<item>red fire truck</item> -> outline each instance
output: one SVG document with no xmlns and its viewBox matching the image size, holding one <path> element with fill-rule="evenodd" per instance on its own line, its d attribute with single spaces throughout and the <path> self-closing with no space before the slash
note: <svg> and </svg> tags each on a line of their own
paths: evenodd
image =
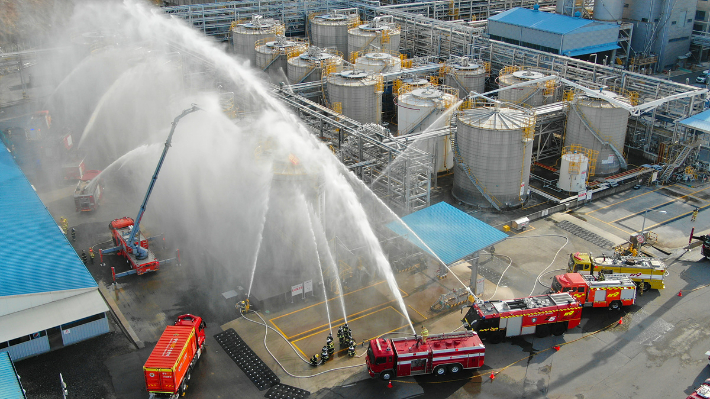
<svg viewBox="0 0 710 399">
<path fill-rule="evenodd" d="M 555 276 L 551 286 L 553 292 L 557 292 L 568 293 L 577 299 L 582 306 L 601 307 L 608 307 L 613 310 L 619 309 L 623 306 L 634 305 L 636 296 L 636 286 L 626 275 L 618 274 L 602 274 L 598 277 L 591 275 L 582 275 L 578 273 L 566 273 L 566 274 Z"/>
<path fill-rule="evenodd" d="M 476 303 L 472 305 L 462 321 L 466 329 L 475 331 L 491 343 L 499 343 L 506 337 L 533 334 L 541 338 L 550 334 L 561 335 L 568 330 L 579 325 L 581 318 L 581 305 L 568 293 L 541 295 L 509 300 L 498 300 Z"/>
<path fill-rule="evenodd" d="M 205 340 L 205 329 L 206 325 L 202 318 L 194 315 L 187 314 L 179 316 L 174 325 L 166 328 L 143 367 L 147 390 L 151 399 L 164 398 L 177 399 L 187 390 L 187 383 L 191 377 L 191 373 L 201 355 Z"/>
<path fill-rule="evenodd" d="M 98 170 L 89 170 L 83 174 L 75 189 L 74 196 L 75 206 L 77 212 L 85 212 L 94 211 L 99 205 L 102 198 L 103 188 L 100 180 L 95 178 L 102 172 Z"/>
<path fill-rule="evenodd" d="M 396 338 L 392 339 L 378 338 L 370 341 L 367 353 L 366 366 L 371 377 L 379 376 L 383 381 L 396 377 L 424 374 L 444 375 L 448 373 L 455 374 L 464 369 L 480 368 L 484 362 L 485 348 L 477 334 L 470 331 L 452 333 L 434 334 L 425 339 L 419 335 L 412 338 Z"/>
</svg>

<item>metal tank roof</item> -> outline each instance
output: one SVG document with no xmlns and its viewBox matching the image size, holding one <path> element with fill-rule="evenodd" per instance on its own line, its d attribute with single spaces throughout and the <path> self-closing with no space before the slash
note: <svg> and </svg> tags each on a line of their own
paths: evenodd
<svg viewBox="0 0 710 399">
<path fill-rule="evenodd" d="M 618 108 L 617 106 L 611 103 L 605 99 L 582 94 L 575 96 L 575 100 L 581 105 L 585 106 L 603 108 Z M 629 103 L 629 99 L 620 94 L 610 91 L 605 90 L 600 93 L 607 97 L 620 101 Z"/>
<path fill-rule="evenodd" d="M 95 281 L 27 179 L 7 150 L 0 150 L 0 223 L 3 227 L 0 231 L 0 240 L 6 244 L 0 246 L 0 257 L 3 263 L 0 279 L 0 297 L 58 291 L 99 287 Z"/>
<path fill-rule="evenodd" d="M 505 107 L 482 107 L 465 110 L 458 113 L 458 118 L 461 122 L 473 127 L 485 129 L 502 130 L 513 130 L 520 129 L 529 125 L 532 121 L 532 116 L 521 110 Z"/>
</svg>

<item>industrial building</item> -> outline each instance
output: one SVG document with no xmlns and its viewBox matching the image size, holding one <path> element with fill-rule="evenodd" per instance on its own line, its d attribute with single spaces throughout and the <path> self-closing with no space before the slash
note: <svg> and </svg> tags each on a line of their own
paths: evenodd
<svg viewBox="0 0 710 399">
<path fill-rule="evenodd" d="M 108 332 L 107 306 L 99 292 L 97 284 L 16 163 L 9 151 L 0 151 L 0 222 L 2 226 L 2 239 L 5 244 L 0 252 L 0 352 L 7 352 L 16 360 L 39 354 L 97 336 Z"/>
<path fill-rule="evenodd" d="M 619 24 L 609 23 L 569 16 L 542 12 L 536 8 L 532 10 L 517 7 L 488 18 L 488 32 L 492 40 L 498 40 L 526 47 L 564 55 L 571 57 L 596 53 L 601 57 L 608 55 L 615 60 L 616 49 L 621 47 L 617 44 L 619 33 Z"/>
</svg>

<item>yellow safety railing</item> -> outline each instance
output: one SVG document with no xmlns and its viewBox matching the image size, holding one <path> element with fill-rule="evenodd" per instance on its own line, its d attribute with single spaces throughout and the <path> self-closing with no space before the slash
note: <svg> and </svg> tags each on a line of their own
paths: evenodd
<svg viewBox="0 0 710 399">
<path fill-rule="evenodd" d="M 401 79 L 396 79 L 393 83 L 393 93 L 399 93 L 400 88 L 402 87 L 403 83 Z"/>
<path fill-rule="evenodd" d="M 355 64 L 355 63 L 357 59 L 360 55 L 360 51 L 355 51 L 350 54 L 350 63 Z"/>
<path fill-rule="evenodd" d="M 412 68 L 413 64 L 413 60 L 411 59 L 403 59 L 402 62 L 402 68 Z"/>
<path fill-rule="evenodd" d="M 384 90 L 384 84 L 383 77 L 382 75 L 378 75 L 375 77 L 376 81 L 375 88 L 375 92 L 383 92 Z"/>
<path fill-rule="evenodd" d="M 331 105 L 331 109 L 335 112 L 339 114 L 342 114 L 342 102 L 333 102 Z"/>
<path fill-rule="evenodd" d="M 490 74 L 491 70 L 491 63 L 489 62 L 484 62 L 484 66 L 486 73 Z"/>
<path fill-rule="evenodd" d="M 589 177 L 595 175 L 596 166 L 596 162 L 598 158 L 599 151 L 595 151 L 582 146 L 577 144 L 567 146 L 562 149 L 562 155 L 571 154 L 581 154 L 585 156 L 588 160 L 588 166 L 586 180 L 588 181 Z M 572 161 L 569 166 L 572 173 L 580 173 L 581 163 L 576 161 Z"/>
<path fill-rule="evenodd" d="M 390 43 L 390 33 L 388 29 L 385 29 L 381 31 L 381 44 L 385 44 Z"/>
<path fill-rule="evenodd" d="M 574 90 L 566 90 L 563 94 L 563 101 L 571 102 L 574 98 L 575 94 Z"/>
<path fill-rule="evenodd" d="M 528 140 L 530 140 L 534 138 L 535 127 L 535 123 L 536 123 L 534 116 L 532 119 L 531 117 L 529 123 L 525 126 L 524 126 L 522 130 L 523 132 L 523 139 Z"/>
<path fill-rule="evenodd" d="M 430 76 L 429 77 L 429 81 L 434 85 L 438 85 L 439 83 L 439 77 L 434 75 Z"/>
<path fill-rule="evenodd" d="M 544 82 L 544 88 L 543 95 L 548 97 L 553 95 L 557 86 L 555 81 L 553 80 L 549 80 Z"/>
</svg>

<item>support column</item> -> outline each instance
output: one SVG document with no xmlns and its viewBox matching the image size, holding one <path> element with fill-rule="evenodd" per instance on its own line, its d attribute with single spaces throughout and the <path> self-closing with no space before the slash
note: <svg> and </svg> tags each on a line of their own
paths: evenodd
<svg viewBox="0 0 710 399">
<path fill-rule="evenodd" d="M 478 270 L 480 255 L 480 251 L 476 251 L 472 256 L 471 260 L 469 261 L 470 265 L 471 272 L 469 284 L 471 291 L 477 296 L 483 294 L 476 291 L 476 285 L 478 277 Z"/>
</svg>

